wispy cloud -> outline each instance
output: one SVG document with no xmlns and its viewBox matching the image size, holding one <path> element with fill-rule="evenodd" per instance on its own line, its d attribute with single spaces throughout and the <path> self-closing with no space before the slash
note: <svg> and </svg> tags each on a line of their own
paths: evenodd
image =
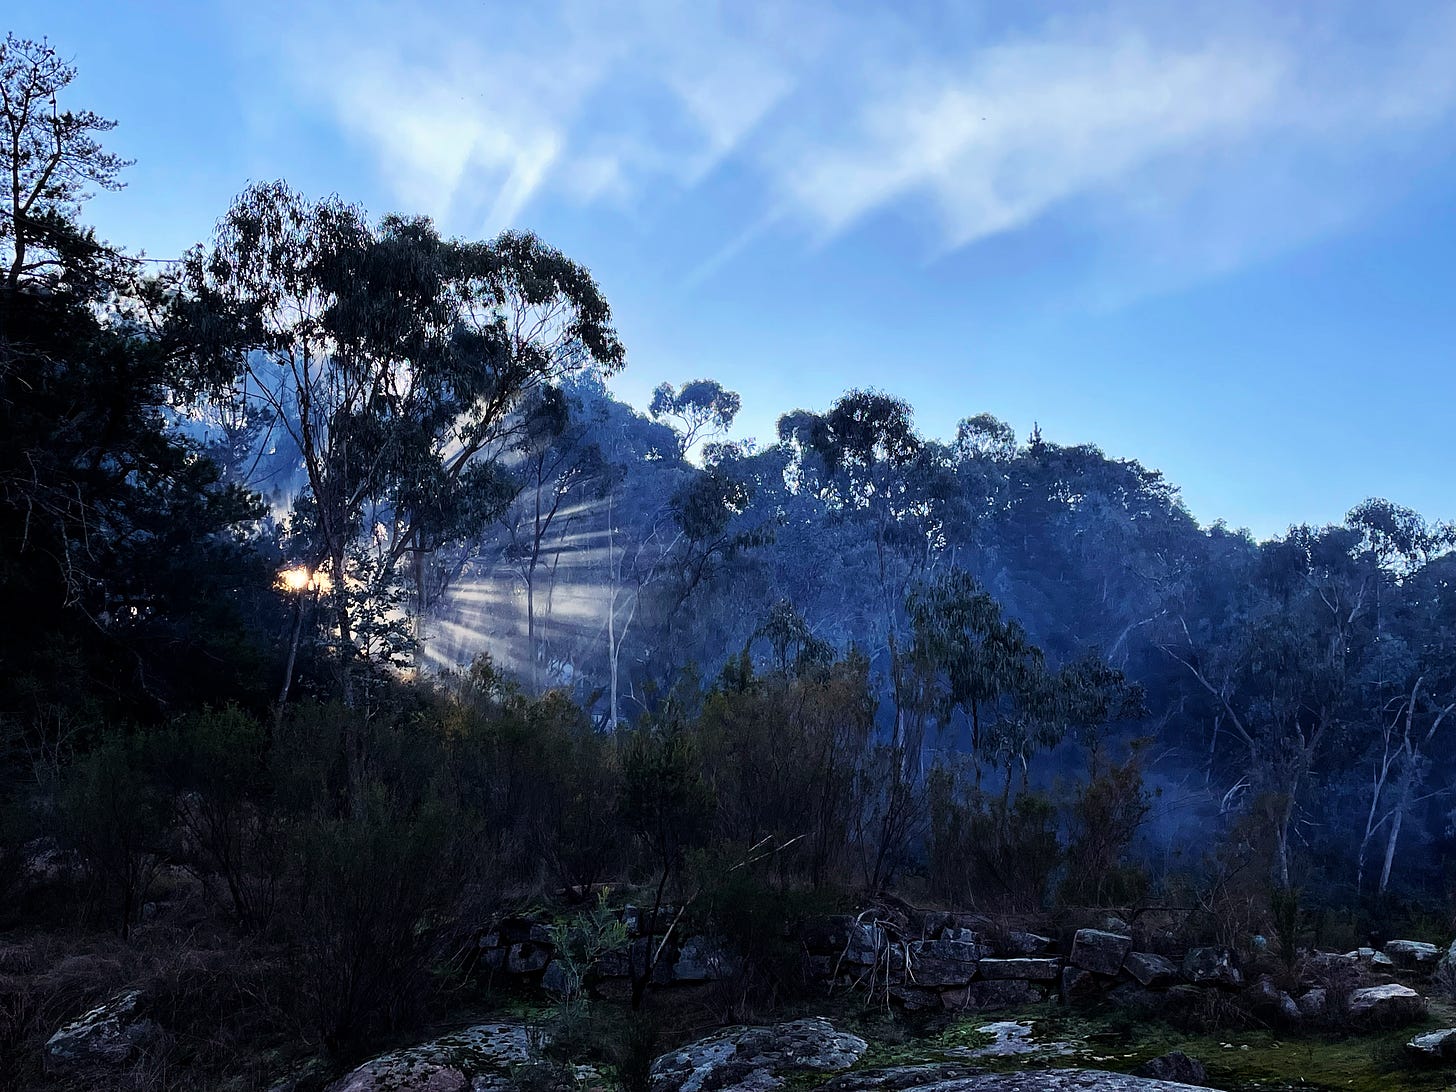
<svg viewBox="0 0 1456 1092">
<path fill-rule="evenodd" d="M 1159 235 L 1215 266 L 1344 221 L 1366 198 L 1360 179 L 1390 139 L 1423 133 L 1450 116 L 1456 97 L 1456 4 L 1404 4 L 1399 18 L 1351 2 L 1300 9 L 1278 3 L 1150 5 L 1127 0 L 1069 17 L 1009 4 L 1004 20 L 954 18 L 957 6 L 917 8 L 914 17 L 836 3 L 672 3 L 662 0 L 609 5 L 567 0 L 543 11 L 462 5 L 423 16 L 401 6 L 364 7 L 351 20 L 301 14 L 300 48 L 282 71 L 376 158 L 381 176 L 402 204 L 433 213 L 462 230 L 490 230 L 518 220 L 537 200 L 653 205 L 664 192 L 687 192 L 718 169 L 740 170 L 758 186 L 760 208 L 733 210 L 723 236 L 739 240 L 698 270 L 714 270 L 763 224 L 800 223 L 814 240 L 828 241 L 879 215 L 906 208 L 935 225 L 929 251 L 948 252 L 1080 206 L 1089 224 L 1156 248 Z"/>
</svg>

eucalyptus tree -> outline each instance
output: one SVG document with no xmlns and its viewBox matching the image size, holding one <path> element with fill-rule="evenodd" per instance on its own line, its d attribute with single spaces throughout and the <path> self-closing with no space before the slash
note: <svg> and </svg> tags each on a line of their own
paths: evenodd
<svg viewBox="0 0 1456 1092">
<path fill-rule="evenodd" d="M 1295 825 L 1312 778 L 1331 738 L 1348 724 L 1355 666 L 1370 635 L 1371 574 L 1353 549 L 1359 537 L 1344 527 L 1295 527 L 1285 538 L 1264 543 L 1256 553 L 1243 599 L 1205 604 L 1201 618 L 1172 610 L 1160 646 L 1211 697 L 1224 730 L 1237 743 L 1234 784 L 1225 799 L 1246 794 L 1267 817 L 1274 844 L 1274 879 L 1285 890 L 1292 884 Z"/>
<path fill-rule="evenodd" d="M 725 388 L 716 380 L 699 379 L 686 382 L 678 389 L 669 383 L 660 384 L 655 390 L 648 410 L 654 420 L 676 422 L 673 426 L 679 437 L 679 453 L 685 458 L 698 443 L 707 442 L 727 433 L 741 407 L 741 398 L 738 393 Z"/>
<path fill-rule="evenodd" d="M 982 764 L 994 752 L 993 740 L 1005 735 L 1013 719 L 1029 711 L 1044 674 L 1042 655 L 1018 623 L 1004 619 L 997 601 L 963 570 L 952 568 L 914 589 L 906 601 L 913 637 L 909 661 L 923 682 L 923 704 L 946 727 L 957 711 L 967 718 L 970 728 L 969 749 L 975 765 L 976 784 L 981 784 Z M 1018 710 L 1008 713 L 997 708 L 1001 698 L 1008 697 Z"/>
<path fill-rule="evenodd" d="M 299 450 L 306 483 L 294 506 L 291 527 L 310 567 L 327 569 L 340 655 L 340 692 L 347 705 L 354 702 L 353 663 L 361 654 L 361 625 L 381 617 L 369 600 L 396 580 L 407 560 L 414 574 L 416 616 L 427 610 L 425 570 L 435 549 L 492 519 L 510 493 L 502 481 L 501 459 L 522 418 L 515 411 L 532 391 L 589 367 L 614 372 L 625 360 L 606 301 L 586 270 L 530 234 L 507 232 L 487 243 L 442 238 L 429 220 L 391 216 L 373 225 L 361 210 L 334 197 L 313 202 L 279 182 L 253 186 L 240 196 L 218 226 L 215 241 L 186 255 L 172 334 L 207 364 L 218 388 L 263 405 Z M 356 738 L 349 741 L 351 782 L 357 789 L 363 760 Z"/>
</svg>

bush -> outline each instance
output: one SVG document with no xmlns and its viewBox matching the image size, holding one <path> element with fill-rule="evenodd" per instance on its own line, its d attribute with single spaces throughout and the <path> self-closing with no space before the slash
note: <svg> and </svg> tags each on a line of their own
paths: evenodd
<svg viewBox="0 0 1456 1092">
<path fill-rule="evenodd" d="M 126 938 L 137 919 L 160 862 L 159 852 L 167 825 L 167 801 L 150 774 L 150 741 L 143 737 L 112 736 L 68 771 L 59 797 L 61 828 L 69 845 L 77 851 L 87 875 L 103 902 L 109 903 L 119 933 Z"/>
<path fill-rule="evenodd" d="M 268 737 L 262 724 L 231 706 L 224 711 L 200 713 L 184 719 L 166 739 L 166 769 L 176 803 L 176 818 L 182 842 L 182 858 L 214 899 L 221 904 L 244 932 L 260 932 L 271 920 L 278 897 L 284 863 L 280 818 L 271 806 L 267 761 Z"/>
<path fill-rule="evenodd" d="M 434 801 L 414 811 L 399 807 L 379 785 L 369 786 L 360 818 L 318 818 L 301 824 L 292 842 L 296 871 L 284 928 L 299 968 L 297 1005 L 306 1022 L 329 1052 L 344 1057 L 390 1033 L 419 1021 L 438 989 L 440 972 L 477 893 L 468 827 L 460 815 Z"/>
</svg>

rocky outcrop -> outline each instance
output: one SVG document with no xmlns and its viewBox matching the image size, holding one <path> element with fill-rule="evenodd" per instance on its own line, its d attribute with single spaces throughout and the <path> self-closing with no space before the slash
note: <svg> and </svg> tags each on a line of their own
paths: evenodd
<svg viewBox="0 0 1456 1092">
<path fill-rule="evenodd" d="M 384 1054 L 364 1064 L 329 1086 L 327 1092 L 463 1092 L 475 1083 L 506 1075 L 511 1068 L 527 1062 L 530 1057 L 530 1039 L 525 1025 L 510 1021 L 475 1025 L 417 1046 Z"/>
<path fill-rule="evenodd" d="M 1426 1012 L 1426 1001 L 1417 991 L 1406 986 L 1394 983 L 1357 989 L 1350 994 L 1348 1013 L 1353 1023 L 1366 1027 L 1393 1027 L 1423 1019 Z"/>
<path fill-rule="evenodd" d="M 1075 933 L 1069 961 L 1072 966 L 1099 974 L 1113 976 L 1118 974 L 1132 946 L 1131 936 L 1094 929 L 1081 929 Z"/>
<path fill-rule="evenodd" d="M 56 1070 L 89 1065 L 116 1065 L 127 1061 L 144 1052 L 161 1038 L 161 1029 L 157 1023 L 146 1016 L 143 995 L 140 990 L 132 990 L 111 999 L 60 1028 L 48 1040 L 45 1047 L 45 1064 L 49 1070 Z"/>
<path fill-rule="evenodd" d="M 653 1063 L 650 1073 L 651 1092 L 768 1092 L 784 1085 L 787 1074 L 810 1072 L 833 1073 L 850 1068 L 865 1052 L 868 1043 L 856 1036 L 839 1031 L 823 1018 L 809 1018 L 767 1027 L 732 1028 L 663 1055 Z"/>
</svg>

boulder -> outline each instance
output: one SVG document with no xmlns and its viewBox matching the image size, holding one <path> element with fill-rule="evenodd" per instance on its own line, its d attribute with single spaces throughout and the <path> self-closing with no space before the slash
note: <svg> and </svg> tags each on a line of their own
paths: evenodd
<svg viewBox="0 0 1456 1092">
<path fill-rule="evenodd" d="M 558 960 L 554 960 L 546 966 L 542 977 L 541 986 L 547 992 L 559 998 L 569 998 L 579 987 L 562 962 Z"/>
<path fill-rule="evenodd" d="M 1456 981 L 1456 942 L 1453 942 L 1442 954 L 1437 964 L 1436 972 L 1444 976 L 1449 975 L 1452 981 Z"/>
<path fill-rule="evenodd" d="M 1007 938 L 1008 954 L 1020 956 L 1036 956 L 1051 952 L 1055 947 L 1055 941 L 1051 938 L 1036 933 L 1021 931 L 1012 931 Z"/>
<path fill-rule="evenodd" d="M 1243 984 L 1243 976 L 1237 966 L 1231 949 L 1218 947 L 1191 948 L 1186 954 L 1182 966 L 1183 977 L 1195 985 L 1208 985 L 1229 988 L 1237 988 Z"/>
<path fill-rule="evenodd" d="M 1372 955 L 1368 961 L 1372 967 L 1384 970 L 1393 970 L 1397 965 L 1396 961 L 1388 955 L 1382 952 L 1377 952 Z"/>
<path fill-rule="evenodd" d="M 1096 976 L 1092 972 L 1073 967 L 1064 967 L 1061 976 L 1061 998 L 1064 1003 L 1073 1003 L 1094 997 L 1099 993 L 1101 984 Z"/>
<path fill-rule="evenodd" d="M 921 1089 L 982 1075 L 985 1071 L 977 1067 L 951 1063 L 928 1063 L 917 1065 L 899 1066 L 853 1072 L 836 1077 L 821 1086 L 821 1092 L 906 1092 L 913 1089 Z"/>
<path fill-rule="evenodd" d="M 1397 1026 L 1422 1019 L 1426 1012 L 1426 1001 L 1418 992 L 1406 986 L 1394 983 L 1357 989 L 1351 993 L 1349 999 L 1349 1015 L 1352 1021 L 1362 1026 Z"/>
<path fill-rule="evenodd" d="M 942 995 L 943 1005 L 946 1009 L 984 1011 L 1017 1007 L 1044 1001 L 1043 990 L 1024 980 L 988 980 L 973 982 L 963 988 L 945 991 Z"/>
<path fill-rule="evenodd" d="M 671 906 L 662 906 L 654 920 L 651 908 L 628 905 L 622 909 L 621 920 L 630 938 L 638 938 L 646 935 L 649 926 L 653 927 L 654 936 L 660 937 L 662 933 L 678 914 L 676 908 Z"/>
<path fill-rule="evenodd" d="M 652 950 L 660 941 L 653 941 L 650 948 L 648 938 L 642 936 L 626 947 L 614 949 L 602 954 L 598 959 L 593 969 L 594 974 L 602 978 L 629 978 L 634 970 L 639 971 L 647 966 Z M 653 972 L 652 981 L 654 985 L 667 985 L 672 983 L 677 952 L 669 945 L 664 951 Z"/>
<path fill-rule="evenodd" d="M 519 975 L 531 974 L 544 970 L 551 957 L 551 949 L 528 941 L 511 945 L 506 953 L 505 968 L 509 973 Z"/>
<path fill-rule="evenodd" d="M 1269 975 L 1262 975 L 1248 991 L 1247 995 L 1250 1011 L 1266 1022 L 1287 1025 L 1296 1025 L 1302 1022 L 1303 1014 L 1292 996 L 1277 987 Z"/>
<path fill-rule="evenodd" d="M 989 953 L 977 942 L 947 940 L 916 941 L 909 945 L 909 978 L 913 984 L 922 987 L 954 987 L 968 984 L 976 975 L 978 962 Z"/>
<path fill-rule="evenodd" d="M 1173 1051 L 1147 1061 L 1135 1071 L 1135 1075 L 1153 1078 L 1162 1081 L 1179 1082 L 1190 1085 L 1205 1085 L 1208 1079 L 1207 1071 L 1202 1063 L 1180 1051 Z"/>
<path fill-rule="evenodd" d="M 878 925 L 861 921 L 849 915 L 834 915 L 814 919 L 801 931 L 800 938 L 809 953 L 828 955 L 849 965 L 869 966 L 875 964 L 888 943 L 888 937 L 884 929 Z"/>
<path fill-rule="evenodd" d="M 783 1086 L 787 1074 L 814 1072 L 829 1073 L 845 1070 L 854 1065 L 867 1049 L 867 1043 L 856 1036 L 836 1030 L 826 1019 L 808 1018 L 768 1027 L 733 1027 L 656 1058 L 650 1069 L 651 1092 L 763 1092 Z"/>
<path fill-rule="evenodd" d="M 1296 1003 L 1303 1018 L 1307 1020 L 1315 1020 L 1323 1018 L 1326 1014 L 1328 1008 L 1327 991 L 1323 988 L 1316 987 L 1305 992 L 1297 999 Z"/>
<path fill-rule="evenodd" d="M 1110 976 L 1115 975 L 1120 971 L 1124 960 L 1131 949 L 1132 942 L 1130 936 L 1093 929 L 1080 929 L 1075 933 L 1069 963 L 1081 969 Z"/>
<path fill-rule="evenodd" d="M 1178 967 L 1165 957 L 1153 953 L 1139 952 L 1130 952 L 1124 961 L 1123 970 L 1144 987 L 1157 987 L 1170 986 L 1178 981 L 1179 974 Z"/>
<path fill-rule="evenodd" d="M 1383 953 L 1399 967 L 1410 970 L 1433 970 L 1441 958 L 1441 951 L 1436 945 L 1424 942 L 1405 940 L 1391 940 L 1384 945 Z"/>
<path fill-rule="evenodd" d="M 1407 1050 L 1414 1054 L 1432 1061 L 1445 1061 L 1456 1060 L 1456 1028 L 1448 1028 L 1416 1035 L 1407 1045 Z"/>
<path fill-rule="evenodd" d="M 1168 997 L 1168 993 L 1163 991 L 1155 991 L 1139 985 L 1134 982 L 1123 982 L 1109 991 L 1107 995 L 1109 1001 L 1118 1007 L 1137 1011 L 1144 1014 L 1161 1013 Z"/>
<path fill-rule="evenodd" d="M 698 936 L 690 938 L 684 943 L 676 961 L 673 965 L 673 976 L 676 981 L 687 982 L 720 981 L 729 979 L 741 969 L 741 961 L 720 941 L 714 938 Z"/>
<path fill-rule="evenodd" d="M 822 1087 L 827 1092 L 974 1092 L 1208 1092 L 1199 1086 L 1117 1073 L 1080 1069 L 1032 1070 L 1010 1073 L 978 1073 L 966 1076 L 959 1075 L 953 1067 L 917 1066 L 909 1074 L 902 1071 L 871 1071 L 846 1075 Z M 881 1078 L 881 1073 L 897 1073 L 894 1078 Z M 876 1083 L 881 1080 L 894 1083 Z"/>
<path fill-rule="evenodd" d="M 888 988 L 888 995 L 898 1002 L 908 1011 L 925 1011 L 942 1008 L 942 993 L 936 990 L 902 985 L 894 985 Z"/>
<path fill-rule="evenodd" d="M 464 1092 L 475 1084 L 508 1075 L 510 1070 L 527 1062 L 530 1056 L 528 1031 L 524 1024 L 495 1022 L 472 1026 L 417 1046 L 387 1053 L 365 1063 L 327 1087 L 327 1092 Z"/>
<path fill-rule="evenodd" d="M 47 1041 L 45 1047 L 45 1064 L 48 1069 L 55 1070 L 84 1065 L 113 1065 L 125 1062 L 154 1045 L 162 1035 L 157 1023 L 144 1015 L 143 993 L 139 990 L 132 990 L 111 999 L 58 1029 Z"/>
<path fill-rule="evenodd" d="M 984 979 L 1002 980 L 1009 979 L 1032 981 L 1054 981 L 1060 976 L 1062 961 L 1056 958 L 1024 958 L 989 958 L 980 960 L 977 966 L 980 977 Z"/>
<path fill-rule="evenodd" d="M 940 929 L 938 939 L 954 941 L 976 945 L 988 955 L 992 954 L 993 945 L 988 937 L 970 928 L 952 924 Z"/>
</svg>

